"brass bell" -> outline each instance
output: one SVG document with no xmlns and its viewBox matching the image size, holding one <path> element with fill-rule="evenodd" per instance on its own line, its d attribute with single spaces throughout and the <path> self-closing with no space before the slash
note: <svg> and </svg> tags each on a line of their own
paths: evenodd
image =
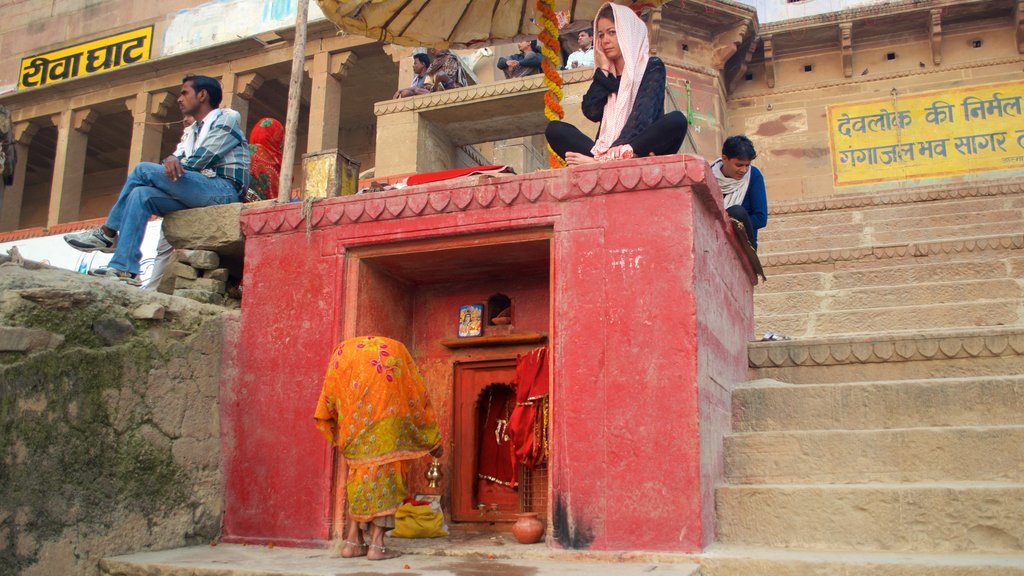
<svg viewBox="0 0 1024 576">
<path fill-rule="evenodd" d="M 426 471 L 425 475 L 427 482 L 427 486 L 430 488 L 438 488 L 438 482 L 442 479 L 441 465 L 439 459 L 435 457 Z"/>
</svg>

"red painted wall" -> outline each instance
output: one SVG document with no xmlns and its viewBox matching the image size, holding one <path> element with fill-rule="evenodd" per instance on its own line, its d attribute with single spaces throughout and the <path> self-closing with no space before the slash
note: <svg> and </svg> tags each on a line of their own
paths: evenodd
<svg viewBox="0 0 1024 576">
<path fill-rule="evenodd" d="M 699 551 L 713 539 L 713 485 L 721 476 L 721 437 L 728 429 L 729 392 L 746 374 L 745 342 L 752 330 L 752 275 L 724 218 L 719 195 L 704 183 L 708 165 L 701 159 L 673 156 L 459 183 L 441 183 L 376 194 L 326 200 L 314 205 L 309 236 L 296 204 L 245 211 L 242 222 L 246 237 L 245 289 L 237 350 L 237 377 L 225 381 L 222 406 L 226 483 L 225 540 L 316 546 L 330 536 L 333 459 L 310 420 L 327 358 L 335 342 L 358 333 L 385 332 L 408 343 L 427 380 L 444 430 L 450 437 L 452 361 L 512 356 L 533 346 L 448 349 L 439 340 L 454 336 L 458 305 L 482 301 L 499 291 L 513 297 L 516 309 L 515 331 L 549 332 L 554 358 L 552 377 L 551 543 L 566 548 Z M 537 275 L 537 262 L 521 268 L 518 240 L 551 242 L 541 262 L 549 271 Z M 488 268 L 480 253 L 509 264 Z M 423 462 L 411 473 L 414 483 L 422 477 Z M 482 266 L 488 274 L 465 274 Z"/>
</svg>

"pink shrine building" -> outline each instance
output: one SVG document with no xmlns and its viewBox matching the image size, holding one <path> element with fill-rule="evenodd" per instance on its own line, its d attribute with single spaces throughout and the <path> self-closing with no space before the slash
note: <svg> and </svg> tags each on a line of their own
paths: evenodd
<svg viewBox="0 0 1024 576">
<path fill-rule="evenodd" d="M 378 334 L 405 341 L 423 373 L 447 441 L 440 491 L 446 514 L 460 526 L 501 523 L 526 507 L 543 512 L 548 545 L 572 549 L 700 551 L 714 539 L 714 486 L 723 476 L 723 435 L 729 430 L 731 388 L 746 379 L 746 343 L 753 334 L 752 287 L 756 278 L 730 226 L 706 161 L 692 156 L 668 156 L 520 175 L 470 178 L 316 202 L 306 215 L 297 203 L 244 210 L 246 301 L 238 330 L 233 370 L 222 387 L 221 420 L 226 482 L 224 541 L 315 547 L 336 536 L 344 520 L 344 465 L 315 429 L 312 418 L 329 355 L 337 341 L 357 335 Z M 472 495 L 473 409 L 480 387 L 513 375 L 516 355 L 546 344 L 550 351 L 550 453 L 545 473 L 535 485 L 535 501 L 510 506 L 469 501 L 477 511 L 468 522 L 464 507 Z M 459 307 L 484 302 L 497 293 L 512 300 L 513 316 L 509 326 L 485 326 L 482 337 L 457 339 Z M 426 458 L 411 471 L 411 493 L 425 492 Z"/>
</svg>

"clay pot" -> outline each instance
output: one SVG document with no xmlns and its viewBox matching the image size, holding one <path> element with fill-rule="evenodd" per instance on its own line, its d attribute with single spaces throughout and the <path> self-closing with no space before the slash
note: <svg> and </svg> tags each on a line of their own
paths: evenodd
<svg viewBox="0 0 1024 576">
<path fill-rule="evenodd" d="M 538 513 L 534 512 L 529 512 L 525 513 L 517 514 L 518 519 L 514 524 L 512 528 L 512 532 L 517 541 L 522 544 L 533 544 L 539 542 L 544 532 L 544 525 L 542 521 L 538 519 Z"/>
</svg>

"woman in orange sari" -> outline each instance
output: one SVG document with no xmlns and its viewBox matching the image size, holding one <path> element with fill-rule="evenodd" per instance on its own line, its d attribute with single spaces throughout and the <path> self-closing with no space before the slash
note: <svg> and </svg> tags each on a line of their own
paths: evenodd
<svg viewBox="0 0 1024 576">
<path fill-rule="evenodd" d="M 316 425 L 327 439 L 340 448 L 347 463 L 346 498 L 349 520 L 341 555 L 345 557 L 366 556 L 370 560 L 381 560 L 395 557 L 400 554 L 384 547 L 384 532 L 394 527 L 394 513 L 408 494 L 406 476 L 409 462 L 428 454 L 438 457 L 443 453 L 439 428 L 422 376 L 403 343 L 383 337 L 359 337 L 346 340 L 338 345 L 330 359 L 322 393 L 315 414 Z M 369 542 L 364 538 L 362 530 L 368 524 Z"/>
</svg>

